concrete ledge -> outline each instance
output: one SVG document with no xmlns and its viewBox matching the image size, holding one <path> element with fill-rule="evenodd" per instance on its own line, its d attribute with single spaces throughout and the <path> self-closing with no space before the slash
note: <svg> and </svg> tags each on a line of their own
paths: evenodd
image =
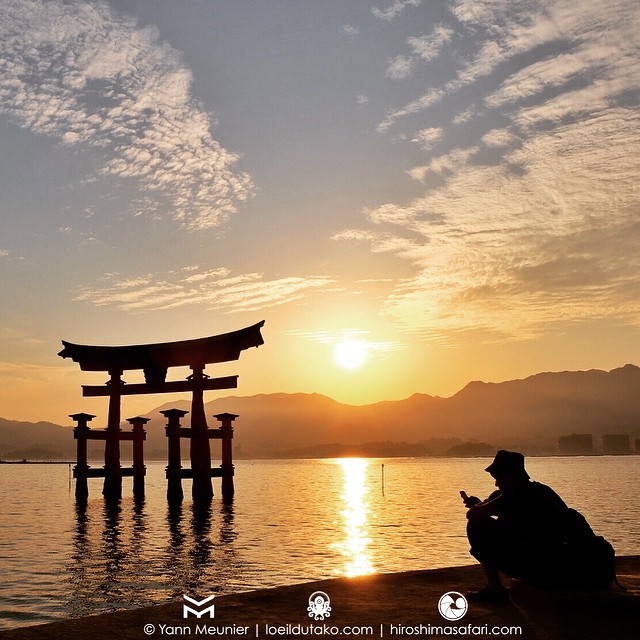
<svg viewBox="0 0 640 640">
<path fill-rule="evenodd" d="M 530 640 L 636 640 L 640 635 L 640 556 L 618 557 L 618 577 L 626 592 L 615 587 L 603 592 L 546 591 L 526 585 L 514 586 L 510 603 L 502 605 L 484 605 L 472 603 L 466 615 L 456 622 L 448 622 L 438 613 L 437 606 L 440 596 L 449 591 L 465 592 L 484 583 L 480 566 L 471 566 L 327 580 L 214 598 L 215 618 L 182 617 L 182 599 L 143 609 L 123 611 L 0 632 L 8 640 L 112 640 L 176 637 L 189 638 L 256 638 L 256 625 L 259 638 L 334 637 L 319 629 L 314 633 L 301 634 L 300 628 L 311 625 L 343 627 L 371 626 L 375 635 L 362 637 L 404 638 L 465 636 L 475 638 L 520 637 Z M 332 615 L 323 621 L 314 622 L 307 613 L 309 595 L 318 590 L 326 592 L 331 599 Z M 491 634 L 492 627 L 522 627 L 522 633 Z M 212 593 L 191 594 L 200 599 L 214 593 L 212 584 Z M 145 625 L 153 625 L 153 634 L 145 634 Z M 450 627 L 438 634 L 434 627 Z M 427 634 L 425 629 L 429 624 L 433 633 Z M 247 629 L 243 635 L 238 633 L 241 627 Z"/>
</svg>

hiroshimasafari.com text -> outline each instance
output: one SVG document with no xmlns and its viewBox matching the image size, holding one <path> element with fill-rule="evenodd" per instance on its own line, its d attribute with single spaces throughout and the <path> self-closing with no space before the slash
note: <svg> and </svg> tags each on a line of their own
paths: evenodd
<svg viewBox="0 0 640 640">
<path fill-rule="evenodd" d="M 381 635 L 398 636 L 485 636 L 523 636 L 523 631 L 521 626 L 503 626 L 475 625 L 471 624 L 463 625 L 441 625 L 421 624 L 415 625 L 391 624 L 381 626 Z"/>
</svg>

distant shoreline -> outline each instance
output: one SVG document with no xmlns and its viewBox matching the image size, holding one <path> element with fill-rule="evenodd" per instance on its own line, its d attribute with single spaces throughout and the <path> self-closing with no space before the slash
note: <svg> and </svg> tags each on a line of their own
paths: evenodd
<svg viewBox="0 0 640 640">
<path fill-rule="evenodd" d="M 385 459 L 417 458 L 432 459 L 470 459 L 491 458 L 490 454 L 474 455 L 448 455 L 444 454 L 415 456 L 407 455 L 383 455 L 375 456 L 352 454 L 339 455 L 309 456 L 254 458 L 249 458 L 236 457 L 235 461 L 278 460 L 317 460 L 346 458 Z M 640 455 L 640 452 L 631 452 L 623 453 L 605 453 L 601 452 L 568 454 L 562 453 L 529 454 L 526 458 L 544 458 L 548 457 L 559 458 L 594 457 L 623 457 Z M 29 464 L 76 465 L 76 460 L 30 460 L 26 459 L 18 460 L 0 460 L 0 464 L 21 465 Z M 144 462 L 166 462 L 166 458 L 149 458 Z M 88 461 L 98 467 L 103 463 L 103 459 L 93 459 Z M 130 465 L 132 461 L 124 461 L 124 465 Z M 189 458 L 184 458 L 183 462 L 189 463 Z"/>
<path fill-rule="evenodd" d="M 22 460 L 0 460 L 0 464 L 14 464 L 18 465 L 33 464 L 62 464 L 75 465 L 77 461 L 73 460 L 52 461 L 38 460 L 28 460 L 24 459 Z"/>
</svg>

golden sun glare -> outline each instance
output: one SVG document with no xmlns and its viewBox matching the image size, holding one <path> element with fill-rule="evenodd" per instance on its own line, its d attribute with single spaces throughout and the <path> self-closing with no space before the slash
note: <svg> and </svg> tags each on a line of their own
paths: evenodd
<svg viewBox="0 0 640 640">
<path fill-rule="evenodd" d="M 334 357 L 337 363 L 342 367 L 348 369 L 355 369 L 361 366 L 365 361 L 367 357 L 367 347 L 366 343 L 348 338 L 344 338 L 341 342 L 337 344 L 334 350 Z"/>
</svg>

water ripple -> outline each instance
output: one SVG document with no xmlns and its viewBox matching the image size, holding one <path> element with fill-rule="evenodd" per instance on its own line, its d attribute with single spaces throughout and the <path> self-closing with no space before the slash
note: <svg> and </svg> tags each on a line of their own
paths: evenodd
<svg viewBox="0 0 640 640">
<path fill-rule="evenodd" d="M 457 490 L 486 497 L 493 489 L 490 477 L 483 472 L 487 460 L 423 459 L 357 460 L 241 461 L 236 464 L 237 493 L 232 505 L 223 505 L 217 499 L 203 511 L 187 501 L 178 507 L 167 506 L 163 462 L 148 463 L 146 499 L 138 502 L 129 495 L 131 488 L 125 484 L 125 497 L 116 505 L 106 504 L 100 495 L 100 480 L 90 480 L 90 499 L 85 507 L 78 508 L 68 482 L 68 468 L 61 465 L 0 465 L 0 629 L 157 603 L 189 593 L 230 593 L 342 575 L 439 567 L 472 563 L 466 542 L 464 511 Z M 527 460 L 531 476 L 554 487 L 569 505 L 583 512 L 596 532 L 610 539 L 619 554 L 638 553 L 639 522 L 636 489 L 640 484 L 640 466 L 638 457 L 591 457 L 587 458 L 535 458 Z M 386 473 L 383 493 L 381 477 L 382 462 Z"/>
</svg>

